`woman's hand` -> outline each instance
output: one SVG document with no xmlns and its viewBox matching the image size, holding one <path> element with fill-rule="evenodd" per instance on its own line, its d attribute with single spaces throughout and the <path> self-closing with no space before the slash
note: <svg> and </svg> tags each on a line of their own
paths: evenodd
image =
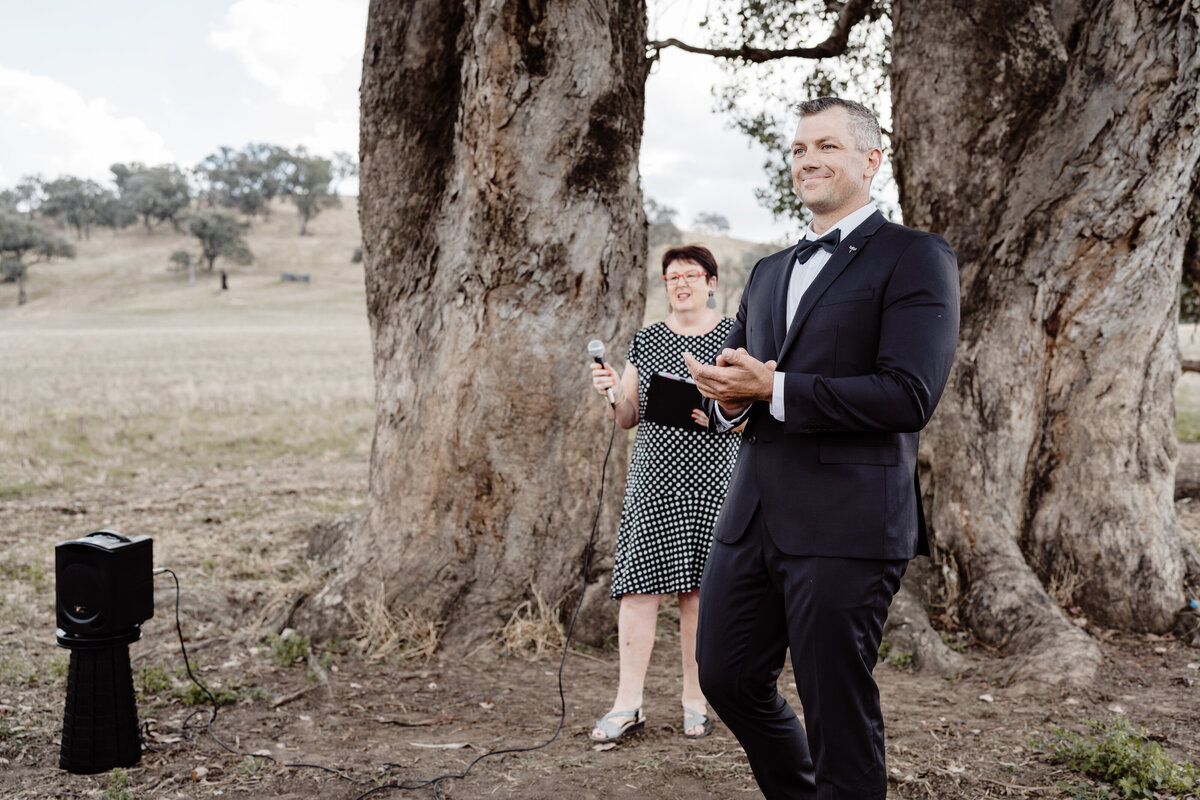
<svg viewBox="0 0 1200 800">
<path fill-rule="evenodd" d="M 692 414 L 691 415 L 694 422 L 702 428 L 707 429 L 709 424 L 709 419 L 702 409 L 697 408 L 692 410 Z"/>
<path fill-rule="evenodd" d="M 614 396 L 614 405 L 618 406 L 625 402 L 621 387 L 616 379 L 614 371 L 609 363 L 605 362 L 603 367 L 596 363 L 591 364 L 593 388 L 607 400 L 607 390 L 612 389 Z"/>
</svg>

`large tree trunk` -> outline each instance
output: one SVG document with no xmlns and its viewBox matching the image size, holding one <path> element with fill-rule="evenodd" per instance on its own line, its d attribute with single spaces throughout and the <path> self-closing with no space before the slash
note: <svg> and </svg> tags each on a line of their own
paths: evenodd
<svg viewBox="0 0 1200 800">
<path fill-rule="evenodd" d="M 931 524 L 948 591 L 961 599 L 966 622 L 983 638 L 1019 657 L 1009 660 L 1010 676 L 1086 679 L 1098 663 L 1098 649 L 1061 609 L 1071 608 L 1102 626 L 1162 632 L 1168 630 L 1190 584 L 1200 581 L 1186 566 L 1197 563 L 1174 526 L 1173 390 L 1179 368 L 1176 328 L 1177 296 L 1190 202 L 1200 160 L 1200 18 L 1195 0 L 991 0 L 966 4 L 949 0 L 894 0 L 893 88 L 897 173 L 906 223 L 942 233 L 959 253 L 963 292 L 963 325 L 956 369 L 924 443 L 933 498 Z"/>
<path fill-rule="evenodd" d="M 357 602 L 384 585 L 387 604 L 446 624 L 446 640 L 462 648 L 492 633 L 535 591 L 553 603 L 576 593 L 609 427 L 601 400 L 590 390 L 585 345 L 601 337 L 615 353 L 637 328 L 644 302 L 645 223 L 637 172 L 646 74 L 644 2 L 553 0 L 372 0 L 369 14 L 361 99 L 361 218 L 369 313 L 374 347 L 377 414 L 366 519 L 342 541 L 336 575 L 302 613 L 310 629 L 333 631 L 343 604 Z M 627 463 L 625 437 L 618 435 L 609 478 Z M 609 518 L 619 502 L 618 493 L 610 491 Z"/>
</svg>

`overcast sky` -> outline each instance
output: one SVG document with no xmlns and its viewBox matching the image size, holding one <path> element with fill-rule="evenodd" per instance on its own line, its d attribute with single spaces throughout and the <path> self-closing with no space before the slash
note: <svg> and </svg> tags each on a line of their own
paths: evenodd
<svg viewBox="0 0 1200 800">
<path fill-rule="evenodd" d="M 304 146 L 327 157 L 337 150 L 357 154 L 358 100 L 367 0 L 190 0 L 178 3 L 155 0 L 56 0 L 52 2 L 6 3 L 0 34 L 0 187 L 11 187 L 25 174 L 86 176 L 110 185 L 109 164 L 121 161 L 194 165 L 223 144 L 239 149 L 251 141 Z M 721 76 L 711 59 L 672 50 L 665 52 L 648 82 L 641 170 L 645 194 L 680 211 L 676 223 L 688 228 L 698 212 L 722 213 L 731 223 L 733 236 L 760 241 L 776 241 L 794 236 L 796 225 L 776 221 L 754 200 L 753 189 L 765 182 L 761 168 L 765 155 L 728 127 L 726 118 L 714 112 L 711 87 Z M 650 0 L 650 36 L 702 40 L 695 27 L 707 5 L 706 0 Z"/>
</svg>

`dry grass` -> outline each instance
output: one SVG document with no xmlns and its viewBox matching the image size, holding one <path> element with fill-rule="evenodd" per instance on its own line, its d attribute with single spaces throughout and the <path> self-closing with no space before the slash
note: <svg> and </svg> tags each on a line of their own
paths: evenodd
<svg viewBox="0 0 1200 800">
<path fill-rule="evenodd" d="M 532 661 L 559 654 L 565 642 L 565 632 L 559 618 L 557 603 L 551 605 L 531 581 L 530 588 L 533 597 L 524 601 L 515 609 L 502 629 L 496 633 L 496 641 L 502 651 L 511 655 L 517 655 Z"/>
<path fill-rule="evenodd" d="M 412 609 L 404 607 L 394 611 L 388 607 L 384 599 L 382 583 L 376 593 L 365 601 L 347 604 L 347 610 L 355 629 L 353 638 L 364 654 L 372 658 L 400 661 L 431 657 L 436 651 L 442 629 L 442 624 L 429 619 Z"/>
<path fill-rule="evenodd" d="M 320 456 L 328 452 L 346 455 L 367 447 L 373 418 L 369 353 L 365 325 L 342 320 L 309 329 L 277 326 L 215 326 L 211 328 L 130 328 L 107 331 L 85 328 L 28 331 L 0 329 L 0 438 L 10 445 L 0 465 L 0 496 L 81 481 L 103 483 L 166 460 L 196 464 L 235 463 L 292 453 Z"/>
<path fill-rule="evenodd" d="M 1068 556 L 1051 576 L 1046 585 L 1046 591 L 1060 608 L 1069 608 L 1075 604 L 1075 599 L 1081 589 L 1089 582 L 1091 578 L 1082 576 L 1074 559 Z"/>
<path fill-rule="evenodd" d="M 142 229 L 99 233 L 79 246 L 78 259 L 34 269 L 32 302 L 16 311 L 0 289 L 0 440 L 7 444 L 0 466 L 0 499 L 65 486 L 118 483 L 168 462 L 199 467 L 270 460 L 286 454 L 337 458 L 366 452 L 373 422 L 373 381 L 360 266 L 348 263 L 357 239 L 353 207 L 333 210 L 318 219 L 333 232 L 302 238 L 294 235 L 291 215 L 281 208 L 249 237 L 259 261 L 234 273 L 229 293 L 214 292 L 215 278 L 203 274 L 195 287 L 183 275 L 167 273 L 165 254 L 187 243 L 187 238 L 162 231 L 149 236 Z M 282 284 L 278 270 L 310 272 L 312 284 Z"/>
<path fill-rule="evenodd" d="M 217 272 L 198 271 L 196 284 L 189 287 L 187 273 L 168 271 L 169 255 L 180 248 L 197 253 L 196 239 L 162 226 L 149 233 L 137 225 L 118 232 L 99 229 L 89 239 L 76 242 L 77 258 L 32 266 L 26 283 L 30 303 L 17 312 L 15 284 L 0 284 L 0 324 L 13 313 L 22 323 L 36 325 L 39 318 L 58 312 L 104 316 L 149 312 L 153 314 L 253 309 L 289 312 L 302 307 L 313 309 L 355 309 L 361 319 L 364 313 L 362 268 L 349 260 L 360 240 L 355 198 L 343 198 L 343 207 L 322 212 L 310 225 L 310 236 L 299 237 L 294 206 L 277 202 L 269 220 L 255 222 L 246 239 L 255 259 L 251 265 L 239 266 L 217 259 L 215 269 L 228 271 L 230 292 L 220 293 Z M 310 274 L 311 284 L 280 282 L 282 272 Z"/>
</svg>

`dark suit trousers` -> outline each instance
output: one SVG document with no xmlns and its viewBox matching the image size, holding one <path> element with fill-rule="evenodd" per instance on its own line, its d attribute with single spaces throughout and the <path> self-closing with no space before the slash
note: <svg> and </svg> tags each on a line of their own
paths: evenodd
<svg viewBox="0 0 1200 800">
<path fill-rule="evenodd" d="M 768 532 L 758 510 L 743 536 L 733 544 L 714 541 L 702 579 L 697 644 L 700 680 L 706 698 L 743 746 L 758 784 L 768 800 L 886 800 L 886 782 L 883 723 L 877 687 L 872 677 L 887 611 L 908 561 L 790 556 L 779 551 Z M 804 727 L 775 687 L 789 646 L 805 721 Z"/>
</svg>

